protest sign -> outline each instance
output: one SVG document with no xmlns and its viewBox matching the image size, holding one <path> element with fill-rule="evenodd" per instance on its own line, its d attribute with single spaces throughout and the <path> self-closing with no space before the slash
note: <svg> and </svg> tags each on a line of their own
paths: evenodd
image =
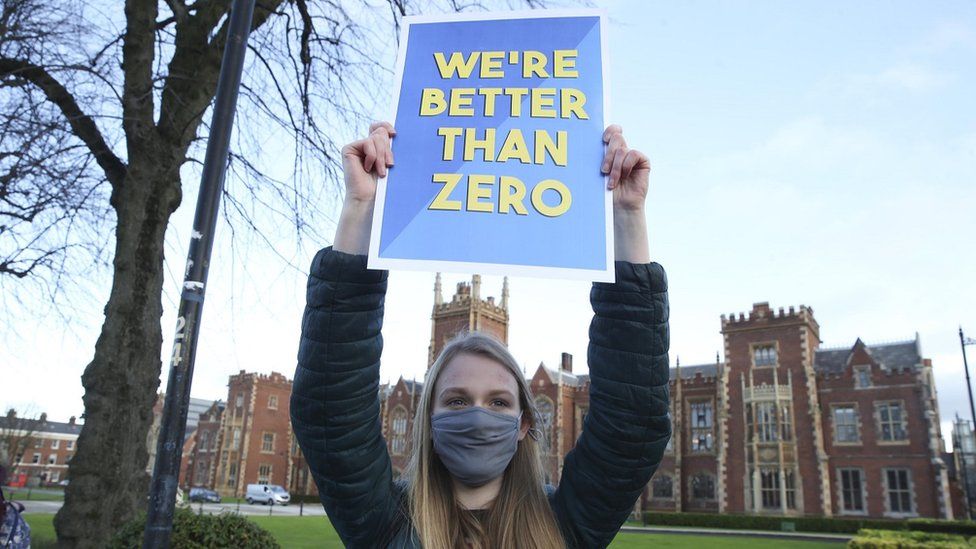
<svg viewBox="0 0 976 549">
<path fill-rule="evenodd" d="M 600 10 L 560 10 L 405 18 L 396 68 L 394 166 L 378 185 L 369 256 L 369 267 L 537 276 L 606 281 L 613 281 L 612 198 L 600 169 L 604 151 L 602 136 L 607 118 L 605 16 Z"/>
</svg>

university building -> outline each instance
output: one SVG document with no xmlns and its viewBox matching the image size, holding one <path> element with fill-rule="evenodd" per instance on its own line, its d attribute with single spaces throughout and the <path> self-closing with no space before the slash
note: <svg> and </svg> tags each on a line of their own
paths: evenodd
<svg viewBox="0 0 976 549">
<path fill-rule="evenodd" d="M 16 410 L 10 408 L 4 416 L 0 417 L 0 463 L 9 463 L 11 467 L 7 474 L 7 482 L 13 487 L 54 485 L 68 478 L 68 464 L 74 455 L 78 436 L 82 427 L 73 415 L 68 422 L 50 421 L 46 413 L 41 413 L 39 417 L 31 418 L 18 416 Z"/>
<path fill-rule="evenodd" d="M 670 377 L 674 434 L 661 465 L 642 497 L 641 506 L 649 510 L 786 515 L 953 518 L 961 515 L 961 500 L 952 457 L 945 452 L 931 361 L 923 357 L 918 339 L 869 346 L 858 338 L 849 348 L 821 348 L 818 324 L 810 307 L 773 310 L 767 303 L 757 303 L 749 313 L 721 317 L 725 361 L 717 355 L 715 363 L 672 368 Z M 554 369 L 541 363 L 529 379 L 550 451 L 545 456 L 548 480 L 554 483 L 560 478 L 563 459 L 576 443 L 589 405 L 589 377 L 573 371 L 573 356 L 563 353 Z M 470 283 L 460 283 L 451 301 L 443 301 L 440 277 L 436 279 L 429 354 L 431 364 L 446 341 L 462 330 L 485 330 L 507 343 L 509 294 L 506 279 L 500 303 L 480 297 L 480 278 L 476 274 Z M 412 419 L 422 391 L 422 383 L 402 378 L 381 390 L 382 427 L 397 477 L 407 464 Z"/>
</svg>

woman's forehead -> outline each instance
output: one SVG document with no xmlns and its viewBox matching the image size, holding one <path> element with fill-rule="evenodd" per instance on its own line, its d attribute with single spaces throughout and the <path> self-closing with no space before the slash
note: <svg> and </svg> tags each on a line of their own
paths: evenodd
<svg viewBox="0 0 976 549">
<path fill-rule="evenodd" d="M 484 356 L 471 354 L 459 354 L 453 358 L 444 367 L 438 378 L 435 389 L 438 395 L 450 390 L 456 390 L 471 393 L 488 393 L 500 391 L 507 391 L 514 395 L 518 395 L 519 391 L 518 382 L 507 367 L 495 360 Z"/>
</svg>

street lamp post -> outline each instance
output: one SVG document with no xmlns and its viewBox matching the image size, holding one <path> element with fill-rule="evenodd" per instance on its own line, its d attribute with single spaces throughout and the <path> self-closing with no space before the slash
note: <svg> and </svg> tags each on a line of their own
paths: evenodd
<svg viewBox="0 0 976 549">
<path fill-rule="evenodd" d="M 974 402 L 966 352 L 966 346 L 971 345 L 976 345 L 976 340 L 970 338 L 966 338 L 960 325 L 959 332 L 960 344 L 964 362 L 964 368 L 966 379 L 966 384 L 970 407 L 974 439 L 974 443 L 976 443 L 976 406 L 974 406 Z M 972 495 L 967 485 L 966 495 L 967 493 L 967 515 L 971 517 L 972 501 L 969 499 Z M 965 450 L 961 455 L 963 458 L 963 467 L 965 468 L 966 464 L 965 457 Z"/>
</svg>

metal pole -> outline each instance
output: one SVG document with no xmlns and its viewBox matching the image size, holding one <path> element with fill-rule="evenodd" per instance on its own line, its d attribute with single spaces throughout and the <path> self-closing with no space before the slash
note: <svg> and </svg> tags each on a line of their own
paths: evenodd
<svg viewBox="0 0 976 549">
<path fill-rule="evenodd" d="M 959 452 L 961 464 L 963 485 L 966 502 L 966 516 L 970 521 L 972 518 L 970 500 L 971 502 L 970 489 L 966 460 L 966 452 L 960 435 L 960 431 L 962 426 L 962 422 L 956 414 L 956 422 L 954 425 L 953 440 L 954 450 Z"/>
<path fill-rule="evenodd" d="M 964 362 L 964 367 L 966 379 L 966 385 L 970 406 L 972 423 L 973 429 L 974 443 L 976 443 L 976 406 L 974 406 L 974 402 L 966 352 L 966 345 L 974 343 L 965 338 L 961 325 L 959 331 L 960 344 Z M 969 498 L 971 495 L 967 489 L 967 511 L 971 508 L 972 502 Z M 963 460 L 965 463 L 965 452 L 963 452 Z"/>
<path fill-rule="evenodd" d="M 162 418 L 156 458 L 151 486 L 143 549 L 164 549 L 170 546 L 179 470 L 189 402 L 193 369 L 215 228 L 224 179 L 231 135 L 247 42 L 251 25 L 255 0 L 234 0 L 229 17 L 229 29 L 222 60 L 205 159 L 189 248 Z"/>
</svg>

